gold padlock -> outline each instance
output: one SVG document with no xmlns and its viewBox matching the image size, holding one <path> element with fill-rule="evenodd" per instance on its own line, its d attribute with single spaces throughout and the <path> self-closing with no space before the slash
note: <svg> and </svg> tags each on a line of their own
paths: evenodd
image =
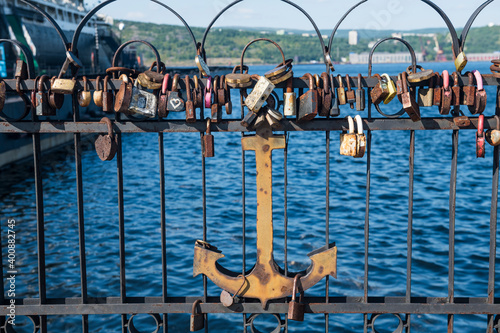
<svg viewBox="0 0 500 333">
<path fill-rule="evenodd" d="M 455 66 L 458 72 L 461 73 L 463 69 L 464 69 L 468 62 L 467 58 L 464 52 L 463 51 L 456 57 L 455 62 Z"/>
</svg>

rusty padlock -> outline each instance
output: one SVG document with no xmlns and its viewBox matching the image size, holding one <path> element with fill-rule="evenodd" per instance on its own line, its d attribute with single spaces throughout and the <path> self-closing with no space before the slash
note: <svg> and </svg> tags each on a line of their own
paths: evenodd
<svg viewBox="0 0 500 333">
<path fill-rule="evenodd" d="M 434 80 L 435 80 L 434 91 L 433 96 L 434 94 L 433 101 L 433 105 L 441 107 L 442 98 L 443 90 L 441 81 L 441 77 L 439 73 L 435 72 L 434 75 L 435 75 Z"/>
<path fill-rule="evenodd" d="M 207 117 L 206 122 L 207 126 L 206 128 L 206 132 L 203 137 L 203 146 L 202 144 L 203 152 L 203 156 L 206 158 L 214 157 L 214 138 L 212 134 L 211 133 L 211 119 Z"/>
<path fill-rule="evenodd" d="M 116 95 L 114 107 L 114 111 L 118 113 L 130 114 L 129 109 L 130 104 L 132 99 L 133 86 L 126 74 L 123 74 L 119 77 L 122 81 L 120 88 Z"/>
<path fill-rule="evenodd" d="M 186 112 L 186 122 L 191 123 L 197 122 L 196 121 L 196 115 L 194 105 L 192 98 L 192 92 L 190 83 L 190 79 L 189 75 L 185 75 L 185 80 L 186 92 L 187 100 L 185 104 Z"/>
<path fill-rule="evenodd" d="M 353 157 L 357 158 L 361 158 L 364 156 L 366 148 L 366 137 L 363 130 L 363 123 L 362 119 L 360 115 L 356 115 L 355 118 L 357 129 L 357 135 L 356 133 L 357 141 L 357 152 L 355 156 Z"/>
<path fill-rule="evenodd" d="M 434 75 L 429 79 L 428 88 L 420 87 L 418 90 L 418 105 L 422 107 L 430 107 L 433 105 L 434 97 Z"/>
<path fill-rule="evenodd" d="M 469 80 L 468 85 L 463 87 L 463 105 L 470 106 L 474 106 L 475 104 L 476 92 L 476 88 L 474 85 L 474 77 L 473 73 L 469 72 L 467 72 L 468 78 Z"/>
<path fill-rule="evenodd" d="M 350 78 L 348 74 L 345 75 L 347 86 L 347 90 L 346 95 L 347 103 L 349 103 L 352 110 L 354 107 L 356 100 L 355 91 L 353 90 L 352 89 L 350 81 Z"/>
<path fill-rule="evenodd" d="M 274 89 L 275 85 L 269 80 L 263 76 L 260 76 L 257 83 L 252 91 L 245 100 L 245 104 L 249 109 L 255 113 L 257 113 Z"/>
<path fill-rule="evenodd" d="M 49 92 L 49 103 L 50 107 L 54 110 L 58 110 L 62 108 L 64 103 L 64 94 L 57 93 L 53 92 L 51 88 L 50 87 Z M 51 87 L 56 79 L 54 76 L 51 80 Z"/>
<path fill-rule="evenodd" d="M 364 111 L 365 109 L 365 91 L 362 85 L 362 75 L 360 74 L 358 74 L 358 86 L 356 92 L 356 110 L 359 111 Z"/>
<path fill-rule="evenodd" d="M 218 86 L 219 88 L 219 76 L 216 75 L 213 79 L 213 89 L 211 89 L 212 93 L 212 98 L 213 100 L 211 104 L 211 120 L 213 123 L 217 123 L 221 121 L 222 119 L 222 107 L 219 101 Z"/>
<path fill-rule="evenodd" d="M 459 84 L 458 76 L 457 72 L 453 72 L 452 74 L 454 82 L 454 84 L 452 88 L 452 106 L 460 106 L 462 99 L 462 90 Z"/>
<path fill-rule="evenodd" d="M 486 132 L 486 140 L 490 145 L 495 146 L 499 146 L 500 144 L 500 117 L 496 115 L 494 117 L 496 121 L 496 129 L 491 129 Z"/>
<path fill-rule="evenodd" d="M 332 95 L 332 91 L 330 85 L 330 80 L 329 75 L 325 72 L 321 73 L 321 78 L 323 82 L 322 98 L 321 109 L 319 112 L 319 115 L 325 117 L 329 116 L 332 105 L 333 96 Z"/>
<path fill-rule="evenodd" d="M 444 70 L 442 74 L 443 86 L 442 93 L 442 97 L 440 110 L 440 114 L 445 115 L 449 114 L 451 108 L 453 96 L 452 95 L 452 91 L 449 84 L 449 74 L 447 70 Z"/>
<path fill-rule="evenodd" d="M 371 89 L 370 94 L 371 99 L 373 104 L 376 105 L 380 104 L 380 103 L 386 99 L 389 94 L 389 90 L 387 82 L 385 78 L 383 78 L 378 74 L 374 74 L 374 78 L 375 76 L 378 80 L 378 82 L 375 87 Z"/>
<path fill-rule="evenodd" d="M 36 101 L 36 116 L 51 116 L 56 115 L 56 111 L 50 107 L 49 102 L 48 92 L 44 92 L 44 85 L 45 81 L 48 81 L 49 77 L 46 75 L 42 75 L 39 79 L 37 84 Z"/>
<path fill-rule="evenodd" d="M 474 74 L 477 83 L 476 98 L 474 106 L 469 106 L 469 111 L 473 114 L 479 114 L 483 113 L 486 107 L 487 103 L 487 95 L 484 89 L 483 84 L 483 80 L 481 75 L 479 71 L 475 70 L 471 72 Z"/>
<path fill-rule="evenodd" d="M 355 132 L 353 120 L 351 116 L 347 116 L 349 128 L 347 133 L 343 132 L 340 135 L 340 154 L 346 156 L 356 156 L 358 147 L 357 146 L 357 137 Z"/>
<path fill-rule="evenodd" d="M 414 122 L 421 120 L 420 114 L 420 110 L 418 105 L 409 90 L 407 79 L 407 73 L 403 71 L 402 76 L 402 89 L 403 89 L 401 97 L 402 99 L 403 108 L 409 116 Z"/>
<path fill-rule="evenodd" d="M 485 145 L 484 124 L 484 116 L 485 115 L 481 114 L 478 119 L 478 126 L 476 134 L 476 154 L 477 158 L 485 158 Z"/>
<path fill-rule="evenodd" d="M 161 91 L 160 96 L 158 102 L 158 116 L 161 118 L 166 118 L 168 115 L 169 111 L 167 110 L 168 98 L 168 86 L 170 75 L 166 74 L 163 79 Z"/>
<path fill-rule="evenodd" d="M 313 76 L 309 73 L 307 73 L 302 77 L 309 80 L 309 90 L 301 96 L 299 98 L 297 120 L 298 123 L 308 121 L 316 117 L 318 113 L 319 107 L 318 103 L 319 97 L 318 91 L 315 89 Z"/>
<path fill-rule="evenodd" d="M 330 117 L 336 117 L 340 115 L 340 111 L 339 102 L 337 95 L 335 93 L 336 90 L 334 88 L 334 79 L 335 81 L 333 74 L 330 74 L 330 86 L 332 94 L 332 102 L 330 110 Z"/>
<path fill-rule="evenodd" d="M 301 274 L 297 274 L 294 278 L 292 297 L 290 304 L 289 302 L 288 317 L 289 320 L 300 321 L 304 321 L 305 305 L 303 302 L 304 291 L 302 287 L 303 286 L 299 286 L 300 279 L 302 276 Z M 300 297 L 298 303 L 296 299 L 296 294 L 300 292 Z"/>
<path fill-rule="evenodd" d="M 112 112 L 114 111 L 114 107 L 113 92 L 109 90 L 108 89 L 108 82 L 110 78 L 111 77 L 107 76 L 104 78 L 103 85 L 102 101 L 103 107 L 103 111 L 107 113 Z"/>
<path fill-rule="evenodd" d="M 192 332 L 200 330 L 204 328 L 204 314 L 202 313 L 197 313 L 197 306 L 203 302 L 199 299 L 193 303 L 191 315 L 190 320 L 190 331 Z"/>
<path fill-rule="evenodd" d="M 337 95 L 338 97 L 339 105 L 344 105 L 347 103 L 346 96 L 345 88 L 343 84 L 342 76 L 338 74 L 337 78 L 339 85 L 339 86 L 337 89 Z"/>
<path fill-rule="evenodd" d="M 87 107 L 89 106 L 92 99 L 91 93 L 88 89 L 88 80 L 86 76 L 83 76 L 83 90 L 79 91 L 77 95 L 77 99 L 80 106 L 83 107 Z"/>
<path fill-rule="evenodd" d="M 180 78 L 180 74 L 175 74 L 173 80 L 172 85 L 172 89 L 169 93 L 168 95 L 167 110 L 173 112 L 181 112 L 185 110 L 185 102 L 181 97 L 178 90 L 178 86 Z"/>
<path fill-rule="evenodd" d="M 286 91 L 284 94 L 284 115 L 287 117 L 295 116 L 296 114 L 296 95 L 294 91 L 293 84 L 293 77 L 289 78 L 287 81 L 286 85 L 287 83 Z"/>
<path fill-rule="evenodd" d="M 104 117 L 99 121 L 106 124 L 108 129 L 108 134 L 104 135 L 99 135 L 95 142 L 95 146 L 96 152 L 99 157 L 102 161 L 111 161 L 114 157 L 117 151 L 118 145 L 117 138 L 113 132 L 112 123 L 110 119 L 106 117 Z"/>
</svg>

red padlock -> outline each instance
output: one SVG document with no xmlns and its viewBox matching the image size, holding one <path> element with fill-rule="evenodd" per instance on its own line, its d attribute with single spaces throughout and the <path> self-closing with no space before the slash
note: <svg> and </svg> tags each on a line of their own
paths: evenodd
<svg viewBox="0 0 500 333">
<path fill-rule="evenodd" d="M 481 114 L 478 119 L 478 129 L 476 135 L 476 154 L 477 158 L 485 158 L 485 144 L 484 123 L 484 115 Z"/>
</svg>

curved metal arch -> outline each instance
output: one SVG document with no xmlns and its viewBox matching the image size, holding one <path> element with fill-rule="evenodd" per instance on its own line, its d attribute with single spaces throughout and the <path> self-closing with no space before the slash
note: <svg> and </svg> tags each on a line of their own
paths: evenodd
<svg viewBox="0 0 500 333">
<path fill-rule="evenodd" d="M 116 67 L 116 61 L 118 56 L 127 45 L 134 43 L 141 43 L 149 47 L 153 52 L 156 58 L 157 68 L 157 72 L 161 71 L 160 70 L 161 59 L 159 54 L 156 48 L 150 43 L 146 41 L 142 40 L 131 40 L 124 43 L 116 50 L 112 60 L 112 67 Z"/>
<path fill-rule="evenodd" d="M 83 28 L 92 17 L 101 9 L 107 5 L 118 0 L 108 0 L 98 5 L 89 12 L 82 20 L 75 31 L 72 39 L 71 50 L 75 53 L 77 53 L 77 47 L 80 34 Z M 149 0 L 167 9 L 179 19 L 184 25 L 188 31 L 194 43 L 196 49 L 197 42 L 195 37 L 190 27 L 184 19 L 175 11 L 172 8 L 157 0 Z"/>
<path fill-rule="evenodd" d="M 324 62 L 328 69 L 328 66 L 326 54 L 328 53 L 326 49 L 325 44 L 320 31 L 315 22 L 309 14 L 302 8 L 296 4 L 291 1 L 287 0 L 279 0 L 292 6 L 297 9 L 305 15 L 313 26 L 317 34 L 320 41 L 321 46 L 322 46 Z M 206 62 L 205 45 L 206 39 L 211 28 L 220 17 L 229 9 L 235 5 L 245 0 L 236 0 L 228 5 L 218 13 L 210 23 L 206 29 L 203 36 L 202 41 L 200 45 L 200 53 Z"/>
<path fill-rule="evenodd" d="M 333 42 L 334 37 L 340 25 L 351 12 L 356 8 L 362 4 L 368 1 L 369 0 L 363 0 L 361 1 L 349 9 L 342 17 L 337 23 L 332 32 L 329 38 L 328 47 L 327 51 L 329 56 L 330 56 L 331 49 Z M 331 68 L 333 72 L 334 71 L 333 66 L 332 64 Z"/>
<path fill-rule="evenodd" d="M 22 2 L 30 6 L 37 11 L 45 18 L 50 22 L 59 35 L 64 45 L 65 50 L 68 51 L 70 46 L 66 37 L 62 30 L 55 20 L 46 12 L 37 5 L 27 0 L 19 0 Z"/>
<path fill-rule="evenodd" d="M 34 78 L 35 70 L 33 55 L 30 49 L 26 46 L 16 40 L 6 39 L 0 39 L 0 44 L 5 42 L 13 44 L 19 47 L 26 59 L 28 76 L 29 80 Z"/>
<path fill-rule="evenodd" d="M 370 51 L 369 55 L 368 72 L 368 74 L 371 78 L 372 64 L 372 58 L 376 48 L 381 44 L 389 40 L 395 40 L 400 42 L 404 44 L 407 48 L 412 58 L 412 61 L 413 73 L 416 73 L 417 68 L 416 57 L 415 52 L 412 46 L 406 41 L 400 38 L 396 37 L 389 37 L 380 40 L 374 45 Z"/>
<path fill-rule="evenodd" d="M 473 23 L 482 10 L 495 0 L 487 0 L 487 1 L 477 8 L 475 12 L 472 14 L 465 26 L 463 30 L 459 39 L 460 44 L 460 48 L 463 52 L 465 46 L 465 42 L 470 29 L 471 28 Z"/>
<path fill-rule="evenodd" d="M 270 43 L 274 45 L 280 52 L 282 57 L 283 63 L 284 66 L 286 62 L 283 50 L 282 49 L 279 45 L 279 44 L 272 40 L 267 38 L 258 38 L 249 42 L 244 48 L 241 55 L 240 64 L 240 73 L 243 73 L 243 68 L 244 56 L 249 46 L 257 42 L 261 41 L 265 41 Z"/>
</svg>

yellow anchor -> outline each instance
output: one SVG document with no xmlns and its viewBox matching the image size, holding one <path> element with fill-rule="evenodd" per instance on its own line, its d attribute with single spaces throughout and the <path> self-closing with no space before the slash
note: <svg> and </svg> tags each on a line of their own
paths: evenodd
<svg viewBox="0 0 500 333">
<path fill-rule="evenodd" d="M 195 246 L 193 270 L 193 276 L 204 274 L 219 287 L 231 293 L 238 293 L 239 296 L 259 299 L 264 309 L 269 300 L 287 297 L 293 293 L 294 276 L 302 273 L 301 284 L 305 291 L 316 284 L 325 276 L 330 275 L 336 279 L 337 249 L 334 242 L 308 254 L 312 263 L 305 271 L 297 273 L 289 273 L 287 277 L 275 261 L 273 255 L 272 189 L 272 149 L 285 149 L 285 137 L 273 135 L 270 126 L 262 126 L 257 131 L 256 135 L 242 138 L 242 146 L 245 151 L 254 150 L 256 155 L 257 211 L 257 261 L 253 268 L 245 275 L 246 282 L 242 289 L 242 281 L 240 273 L 229 271 L 216 262 L 225 256 L 216 248 L 205 242 L 197 241 Z"/>
</svg>

